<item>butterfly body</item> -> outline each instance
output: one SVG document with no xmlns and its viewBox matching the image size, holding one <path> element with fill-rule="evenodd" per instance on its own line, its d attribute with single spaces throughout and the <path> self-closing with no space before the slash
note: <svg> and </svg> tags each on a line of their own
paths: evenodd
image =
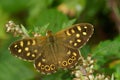
<svg viewBox="0 0 120 80">
<path fill-rule="evenodd" d="M 93 28 L 91 24 L 84 23 L 78 24 L 77 24 L 67 29 L 60 31 L 53 35 L 51 31 L 48 31 L 46 36 L 41 36 L 30 38 L 25 38 L 21 40 L 19 40 L 11 44 L 9 50 L 10 48 L 11 54 L 12 54 L 25 60 L 34 62 L 34 65 L 36 69 L 42 73 L 48 74 L 53 73 L 58 70 L 58 68 L 68 69 L 71 68 L 76 65 L 80 57 L 80 53 L 78 49 L 82 47 L 88 40 L 91 36 L 93 32 Z"/>
</svg>

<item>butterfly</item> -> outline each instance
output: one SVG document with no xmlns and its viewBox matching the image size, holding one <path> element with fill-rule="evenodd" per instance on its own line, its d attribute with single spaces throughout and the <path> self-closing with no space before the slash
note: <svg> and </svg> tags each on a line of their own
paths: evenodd
<svg viewBox="0 0 120 80">
<path fill-rule="evenodd" d="M 47 31 L 47 35 L 46 36 L 28 37 L 14 42 L 10 45 L 9 49 L 12 55 L 13 55 L 27 61 L 33 62 L 35 68 L 40 72 L 44 74 L 48 74 L 56 72 L 59 68 L 65 69 L 69 69 L 75 66 L 78 62 L 80 58 L 80 53 L 79 48 L 81 48 L 89 39 L 93 33 L 94 30 L 93 25 L 92 25 L 88 23 L 79 23 L 81 24 L 76 24 L 66 29 L 64 29 L 60 31 L 55 34 L 52 34 L 52 31 Z"/>
</svg>

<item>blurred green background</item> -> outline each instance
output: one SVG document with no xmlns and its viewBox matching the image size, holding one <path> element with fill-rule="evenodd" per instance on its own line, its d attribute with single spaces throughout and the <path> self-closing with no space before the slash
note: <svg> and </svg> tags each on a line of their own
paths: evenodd
<svg viewBox="0 0 120 80">
<path fill-rule="evenodd" d="M 0 52 L 0 80 L 72 80 L 73 76 L 69 75 L 69 71 L 58 71 L 57 73 L 50 75 L 42 75 L 34 69 L 33 64 L 19 59 L 11 55 L 9 51 L 8 50 L 9 45 L 16 40 L 21 39 L 20 37 L 15 38 L 12 34 L 10 34 L 6 33 L 6 30 L 5 25 L 9 20 L 13 20 L 15 23 L 24 25 L 26 29 L 30 32 L 34 32 L 36 29 L 40 29 L 36 31 L 40 33 L 45 36 L 45 31 L 50 29 L 51 30 L 55 33 L 60 30 L 73 24 L 77 23 L 81 23 L 85 22 L 93 24 L 95 29 L 94 33 L 92 37 L 87 44 L 81 50 L 82 55 L 85 57 L 91 54 L 96 61 L 95 67 L 96 71 L 100 73 L 104 73 L 106 75 L 110 75 L 110 77 L 113 73 L 115 77 L 115 80 L 120 80 L 120 0 L 0 0 Z"/>
</svg>

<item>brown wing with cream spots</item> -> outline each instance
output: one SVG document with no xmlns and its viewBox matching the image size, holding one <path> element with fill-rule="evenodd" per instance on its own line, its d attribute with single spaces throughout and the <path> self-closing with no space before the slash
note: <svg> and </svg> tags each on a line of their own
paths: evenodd
<svg viewBox="0 0 120 80">
<path fill-rule="evenodd" d="M 76 49 L 70 48 L 64 45 L 64 44 L 60 42 L 56 42 L 52 44 L 52 45 L 48 43 L 49 44 L 44 45 L 44 47 L 42 51 L 40 56 L 36 59 L 35 60 L 34 65 L 37 70 L 43 74 L 48 74 L 56 72 L 58 68 L 62 68 L 64 69 L 71 68 L 76 65 L 80 57 L 79 51 Z"/>
<path fill-rule="evenodd" d="M 93 29 L 94 31 L 93 27 L 94 26 L 88 23 L 81 23 L 79 24 L 73 25 L 72 27 L 64 30 L 57 33 L 56 36 L 58 39 L 57 40 L 63 41 L 64 44 L 66 44 L 66 46 L 69 46 L 73 48 L 81 48 L 89 39 L 93 33 Z"/>
<path fill-rule="evenodd" d="M 58 51 L 56 51 L 56 47 L 51 46 L 55 44 L 56 43 L 52 44 L 47 43 L 47 44 L 44 45 L 44 47 L 41 52 L 41 55 L 37 57 L 39 58 L 35 59 L 34 65 L 37 70 L 43 74 L 48 74 L 56 72 L 56 71 L 58 68 L 57 59 L 55 58 L 60 57 L 62 57 L 57 55 Z"/>
<path fill-rule="evenodd" d="M 42 37 L 37 37 L 39 38 L 26 38 L 15 42 L 10 45 L 9 49 L 11 52 L 11 54 L 15 56 L 23 59 L 28 61 L 32 61 L 38 56 L 40 52 L 42 47 L 40 46 L 44 45 L 45 41 L 46 40 Z M 39 39 L 39 43 L 38 41 Z"/>
<path fill-rule="evenodd" d="M 67 46 L 61 43 L 57 44 L 59 45 L 58 49 L 58 53 L 56 55 L 58 56 L 62 56 L 57 58 L 57 59 L 59 67 L 65 69 L 71 68 L 75 66 L 78 62 L 78 61 L 80 58 L 80 54 L 78 49 L 74 49 Z"/>
<path fill-rule="evenodd" d="M 53 63 L 56 61 L 52 58 L 48 58 L 48 56 L 43 55 L 46 53 L 42 53 L 42 55 L 37 58 L 34 63 L 34 67 L 38 70 L 37 71 L 43 74 L 48 74 L 56 72 L 56 71 L 58 68 L 57 64 Z M 51 54 L 50 52 L 49 54 Z M 54 61 L 53 62 L 53 60 L 54 60 Z"/>
</svg>

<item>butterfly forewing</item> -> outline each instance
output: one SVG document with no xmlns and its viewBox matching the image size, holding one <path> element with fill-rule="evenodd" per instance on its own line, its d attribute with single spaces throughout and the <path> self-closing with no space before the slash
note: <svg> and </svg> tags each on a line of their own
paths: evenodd
<svg viewBox="0 0 120 80">
<path fill-rule="evenodd" d="M 65 45 L 66 44 L 68 46 L 76 48 L 81 48 L 89 39 L 93 33 L 93 26 L 91 24 L 87 23 L 82 23 L 74 25 L 73 26 L 69 28 L 59 32 L 56 34 L 56 37 L 58 37 L 60 41 L 63 41 Z"/>
<path fill-rule="evenodd" d="M 26 39 L 19 40 L 11 44 L 9 48 L 11 52 L 11 54 L 13 54 L 15 56 L 25 60 L 31 61 L 35 60 L 35 57 L 36 59 L 39 54 L 39 52 L 40 52 L 42 47 L 41 47 L 43 43 L 44 45 L 45 41 L 42 37 L 42 39 L 40 38 L 41 39 L 37 38 L 24 38 Z M 42 41 L 37 41 L 40 40 Z M 41 45 L 38 45 L 39 44 Z"/>
</svg>

